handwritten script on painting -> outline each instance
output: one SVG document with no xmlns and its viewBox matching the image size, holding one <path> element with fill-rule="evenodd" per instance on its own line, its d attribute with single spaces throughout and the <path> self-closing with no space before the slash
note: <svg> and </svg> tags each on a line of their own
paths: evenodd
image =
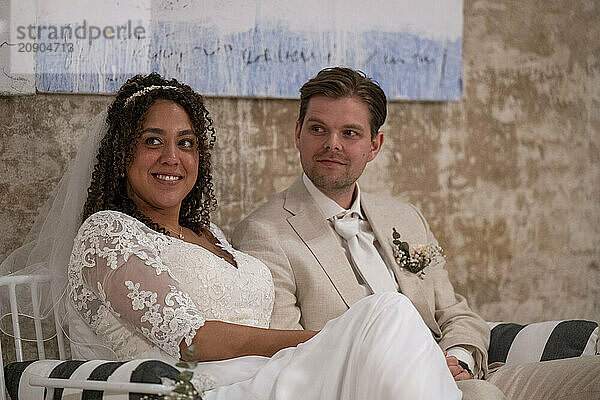
<svg viewBox="0 0 600 400">
<path fill-rule="evenodd" d="M 359 69 L 380 83 L 390 99 L 435 100 L 455 100 L 460 98 L 462 85 L 462 0 L 330 1 L 305 0 L 183 1 L 133 0 L 124 5 L 110 2 L 102 5 L 86 0 L 75 3 L 59 0 L 56 5 L 37 4 L 37 20 L 11 27 L 13 42 L 21 43 L 23 52 L 30 51 L 34 59 L 36 89 L 43 92 L 114 93 L 131 75 L 154 71 L 183 81 L 202 93 L 211 96 L 298 98 L 300 86 L 324 67 L 341 65 Z"/>
</svg>

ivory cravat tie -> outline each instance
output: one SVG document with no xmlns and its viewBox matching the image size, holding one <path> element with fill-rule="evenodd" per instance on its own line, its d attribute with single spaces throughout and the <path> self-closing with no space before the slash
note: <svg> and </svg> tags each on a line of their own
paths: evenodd
<svg viewBox="0 0 600 400">
<path fill-rule="evenodd" d="M 388 292 L 389 291 L 397 291 L 393 278 L 389 273 L 388 269 L 373 243 L 372 237 L 359 230 L 359 216 L 355 213 L 341 217 L 334 217 L 332 221 L 335 231 L 346 241 L 350 255 L 361 276 L 370 287 L 374 293 Z"/>
</svg>

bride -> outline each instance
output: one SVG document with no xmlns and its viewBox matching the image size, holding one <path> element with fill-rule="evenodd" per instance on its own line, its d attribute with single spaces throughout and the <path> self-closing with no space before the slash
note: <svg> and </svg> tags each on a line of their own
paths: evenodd
<svg viewBox="0 0 600 400">
<path fill-rule="evenodd" d="M 327 324 L 322 331 L 268 329 L 274 298 L 273 283 L 268 269 L 261 261 L 233 249 L 217 226 L 210 222 L 210 213 L 216 205 L 212 181 L 210 151 L 215 141 L 214 130 L 201 96 L 186 85 L 152 74 L 130 78 L 121 88 L 107 112 L 98 117 L 78 153 L 74 166 L 66 175 L 40 233 L 46 251 L 42 259 L 53 273 L 54 294 L 67 293 L 64 298 L 73 358 L 124 360 L 136 358 L 159 358 L 173 363 L 181 359 L 199 361 L 195 372 L 211 377 L 212 385 L 205 394 L 206 399 L 461 399 L 461 395 L 449 371 L 443 354 L 409 300 L 397 292 L 370 296 L 353 305 L 345 314 Z"/>
</svg>

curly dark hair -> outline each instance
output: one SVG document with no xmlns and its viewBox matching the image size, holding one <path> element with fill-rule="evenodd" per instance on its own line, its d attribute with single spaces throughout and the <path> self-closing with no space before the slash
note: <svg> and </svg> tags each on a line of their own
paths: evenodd
<svg viewBox="0 0 600 400">
<path fill-rule="evenodd" d="M 126 183 L 126 170 L 132 161 L 134 148 L 141 135 L 140 129 L 150 106 L 158 99 L 171 100 L 183 107 L 189 116 L 198 142 L 199 163 L 198 168 L 198 177 L 193 188 L 183 200 L 178 222 L 198 234 L 210 224 L 210 212 L 216 208 L 216 200 L 212 181 L 210 153 L 216 139 L 215 133 L 209 113 L 205 107 L 203 97 L 188 86 L 179 82 L 175 79 L 167 80 L 155 73 L 144 76 L 137 75 L 129 79 L 116 94 L 116 98 L 109 107 L 106 121 L 108 126 L 107 131 L 100 143 L 97 159 L 82 216 L 83 221 L 95 212 L 103 210 L 116 210 L 129 215 L 141 221 L 152 229 L 162 233 L 169 233 L 141 212 L 127 194 Z"/>
</svg>

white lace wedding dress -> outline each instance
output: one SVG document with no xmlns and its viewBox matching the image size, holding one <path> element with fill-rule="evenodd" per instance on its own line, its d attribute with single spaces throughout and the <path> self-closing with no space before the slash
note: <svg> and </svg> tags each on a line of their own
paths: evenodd
<svg viewBox="0 0 600 400">
<path fill-rule="evenodd" d="M 125 360 L 136 358 L 158 358 L 172 362 L 180 359 L 179 344 L 184 339 L 188 345 L 205 320 L 216 320 L 267 328 L 274 300 L 273 282 L 267 267 L 257 259 L 233 249 L 216 226 L 209 227 L 222 248 L 233 256 L 238 268 L 201 247 L 155 232 L 134 218 L 115 211 L 103 211 L 90 216 L 81 227 L 75 241 L 69 267 L 70 306 L 81 318 L 71 320 L 70 336 L 79 340 L 72 346 L 74 357 Z M 396 292 L 368 297 L 357 303 L 340 317 L 329 322 L 319 334 L 299 346 L 281 350 L 271 358 L 253 356 L 198 364 L 197 373 L 211 377 L 214 387 L 205 393 L 206 399 L 460 399 L 461 395 L 446 366 L 444 356 L 409 300 Z"/>
</svg>

